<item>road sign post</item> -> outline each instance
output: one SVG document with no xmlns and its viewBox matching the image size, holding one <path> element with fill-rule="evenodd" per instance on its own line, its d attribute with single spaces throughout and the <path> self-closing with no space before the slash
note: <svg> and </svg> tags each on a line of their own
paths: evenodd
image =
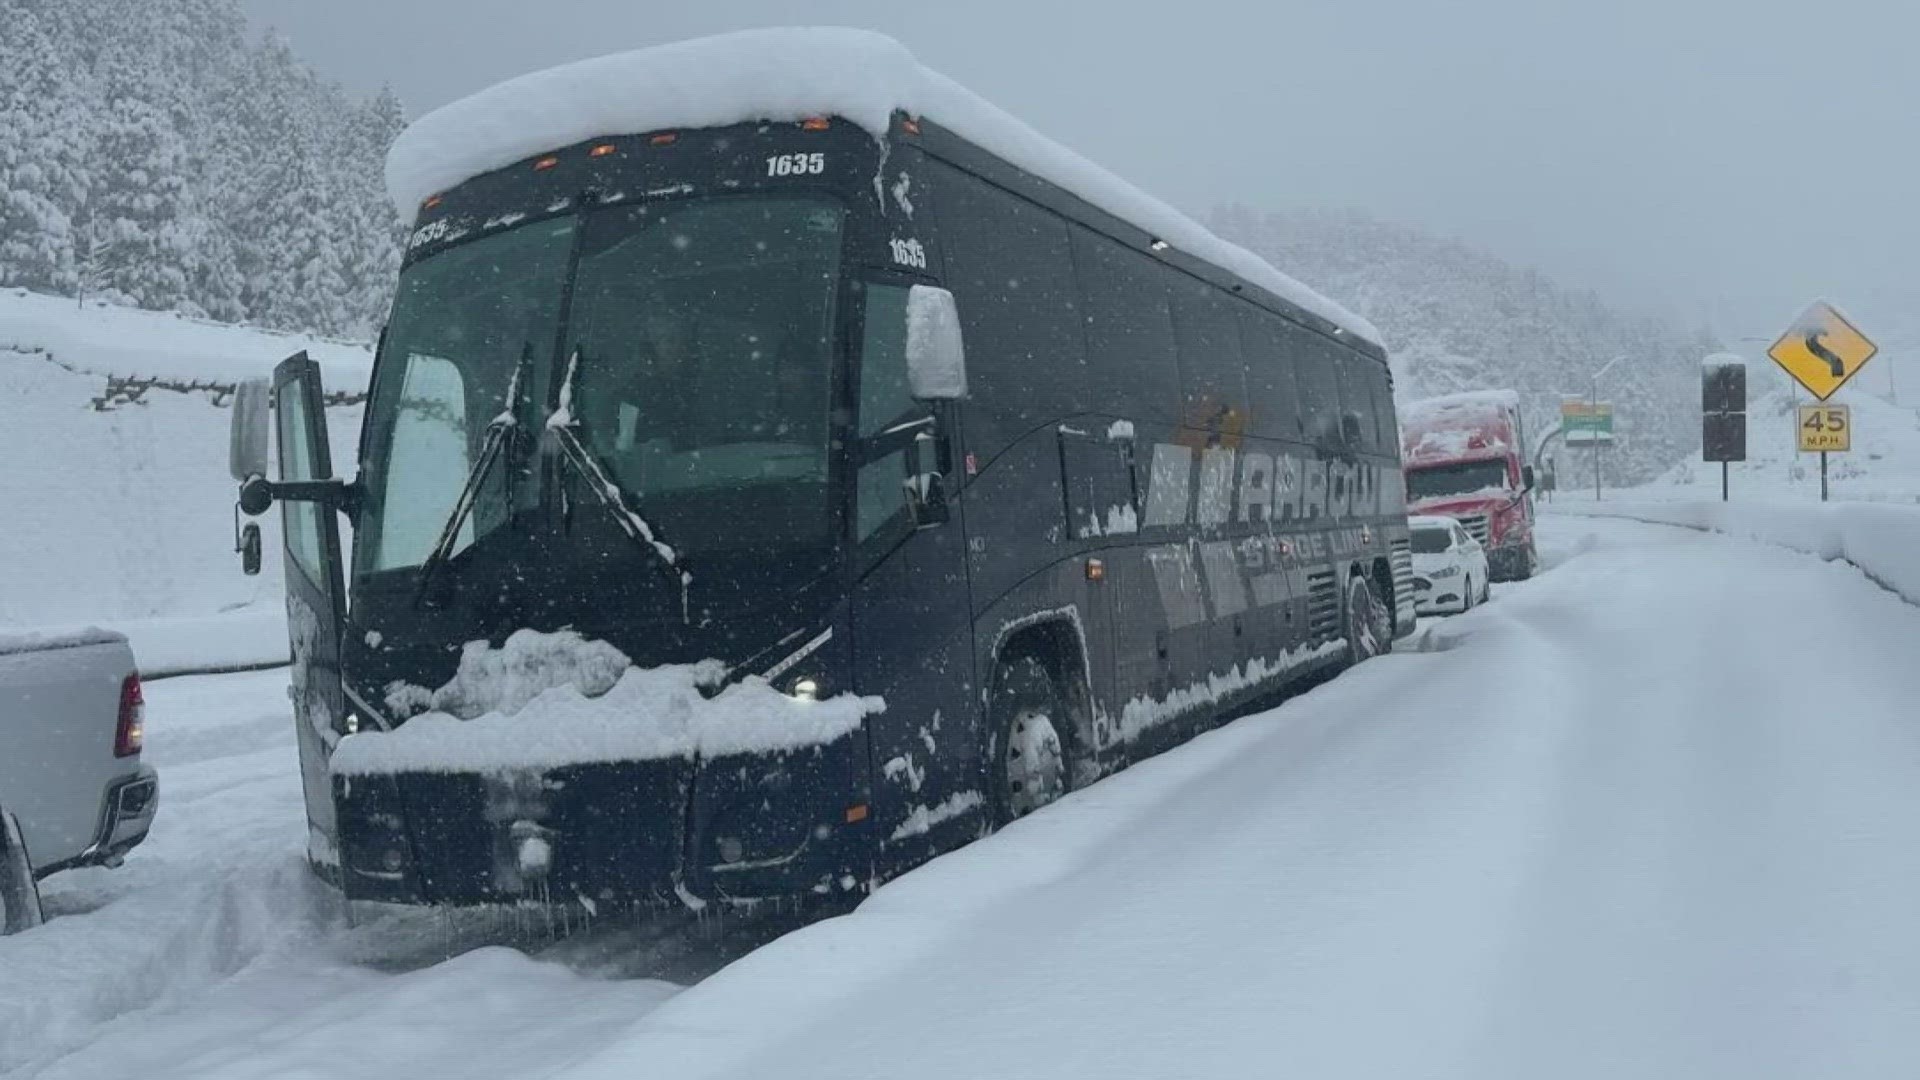
<svg viewBox="0 0 1920 1080">
<path fill-rule="evenodd" d="M 1849 405 L 1804 405 L 1797 408 L 1797 449 L 1802 452 L 1818 452 L 1820 456 L 1821 501 L 1829 500 L 1828 458 L 1829 452 L 1849 452 L 1851 447 L 1851 419 Z"/>
<path fill-rule="evenodd" d="M 1725 502 L 1730 498 L 1729 462 L 1746 461 L 1746 362 L 1737 355 L 1723 353 L 1705 357 L 1702 369 L 1702 454 L 1705 461 L 1722 464 L 1722 497 Z"/>
</svg>

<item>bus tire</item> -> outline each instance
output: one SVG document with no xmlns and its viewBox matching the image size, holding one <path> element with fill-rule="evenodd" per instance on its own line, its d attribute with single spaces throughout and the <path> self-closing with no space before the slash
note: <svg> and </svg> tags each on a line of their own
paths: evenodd
<svg viewBox="0 0 1920 1080">
<path fill-rule="evenodd" d="M 0 809 L 0 936 L 10 935 L 40 925 L 44 918 L 36 882 L 17 820 L 10 814 Z"/>
<path fill-rule="evenodd" d="M 1067 722 L 1066 701 L 1044 664 L 1031 655 L 1017 655 L 998 665 L 990 705 L 995 735 L 991 783 L 993 821 L 996 829 L 1052 803 L 1071 790 L 1071 770 L 1060 730 Z"/>
<path fill-rule="evenodd" d="M 1391 650 L 1392 640 L 1391 612 L 1377 599 L 1367 576 L 1360 573 L 1349 574 L 1344 615 L 1350 661 L 1356 664 Z"/>
</svg>

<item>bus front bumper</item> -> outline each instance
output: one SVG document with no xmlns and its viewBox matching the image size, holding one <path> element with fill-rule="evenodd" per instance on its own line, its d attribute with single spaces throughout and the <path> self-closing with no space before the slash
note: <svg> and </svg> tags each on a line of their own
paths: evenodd
<svg viewBox="0 0 1920 1080">
<path fill-rule="evenodd" d="M 830 894 L 862 888 L 870 875 L 864 789 L 865 739 L 858 733 L 831 743 L 774 754 L 591 763 L 541 769 L 335 776 L 332 789 L 340 835 L 341 883 L 348 898 L 401 903 L 459 905 L 526 901 L 707 902 Z"/>
</svg>

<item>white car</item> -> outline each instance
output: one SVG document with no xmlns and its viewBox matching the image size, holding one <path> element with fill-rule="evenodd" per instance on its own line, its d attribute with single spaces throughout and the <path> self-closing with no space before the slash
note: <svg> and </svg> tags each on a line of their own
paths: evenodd
<svg viewBox="0 0 1920 1080">
<path fill-rule="evenodd" d="M 1482 545 L 1469 534 L 1457 520 L 1443 516 L 1410 516 L 1410 523 L 1416 612 L 1423 615 L 1463 612 L 1488 599 L 1490 577 L 1487 555 Z"/>
</svg>

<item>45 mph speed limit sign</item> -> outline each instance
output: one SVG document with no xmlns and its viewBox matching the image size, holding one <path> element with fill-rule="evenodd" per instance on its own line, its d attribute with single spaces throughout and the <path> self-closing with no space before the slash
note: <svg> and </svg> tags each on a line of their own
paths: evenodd
<svg viewBox="0 0 1920 1080">
<path fill-rule="evenodd" d="M 1802 452 L 1844 452 L 1850 450 L 1851 432 L 1850 407 L 1842 405 L 1803 405 L 1798 407 L 1798 449 Z"/>
</svg>

